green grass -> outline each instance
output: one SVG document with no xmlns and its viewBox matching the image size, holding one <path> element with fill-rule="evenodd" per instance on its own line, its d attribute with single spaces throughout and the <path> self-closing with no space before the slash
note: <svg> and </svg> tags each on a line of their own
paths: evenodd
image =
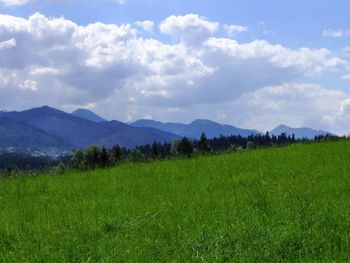
<svg viewBox="0 0 350 263">
<path fill-rule="evenodd" d="M 148 164 L 126 164 L 112 169 L 52 176 L 25 177 L 0 181 L 0 262 L 287 262 L 345 262 L 350 260 L 350 141 L 340 141 L 260 150 L 183 160 L 165 161 Z"/>
</svg>

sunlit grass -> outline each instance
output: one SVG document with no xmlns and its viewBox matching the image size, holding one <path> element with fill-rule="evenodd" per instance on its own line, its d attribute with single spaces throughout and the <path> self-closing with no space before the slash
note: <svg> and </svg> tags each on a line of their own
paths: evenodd
<svg viewBox="0 0 350 263">
<path fill-rule="evenodd" d="M 342 262 L 350 260 L 350 208 L 350 141 L 341 141 L 252 151 L 191 159 L 157 162 L 149 164 L 127 164 L 111 169 L 51 176 L 25 177 L 0 181 L 0 262 L 97 262 L 243 262 L 316 261 L 325 262 L 336 261 Z"/>
</svg>

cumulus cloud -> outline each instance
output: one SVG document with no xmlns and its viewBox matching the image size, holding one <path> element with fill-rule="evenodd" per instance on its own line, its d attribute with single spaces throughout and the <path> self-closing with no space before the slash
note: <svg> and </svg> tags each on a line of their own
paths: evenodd
<svg viewBox="0 0 350 263">
<path fill-rule="evenodd" d="M 153 33 L 154 29 L 154 22 L 149 20 L 144 20 L 146 21 L 141 21 L 135 22 L 135 26 L 142 29 L 143 30 L 150 33 Z"/>
<path fill-rule="evenodd" d="M 348 99 L 344 99 L 338 107 L 336 112 L 333 114 L 328 115 L 324 116 L 324 122 L 329 123 L 327 124 L 335 130 L 337 130 L 341 131 L 341 134 L 346 135 L 350 135 L 350 97 L 346 98 Z"/>
<path fill-rule="evenodd" d="M 183 43 L 191 45 L 194 44 L 199 44 L 206 40 L 216 32 L 219 28 L 219 23 L 209 21 L 204 17 L 194 14 L 190 14 L 183 16 L 171 16 L 164 20 L 160 25 L 160 29 L 162 33 L 169 35 L 173 37 L 180 38 Z"/>
<path fill-rule="evenodd" d="M 281 85 L 266 87 L 253 92 L 246 94 L 234 102 L 235 106 L 243 111 L 242 117 L 245 119 L 237 120 L 246 125 L 251 125 L 263 129 L 268 122 L 271 129 L 280 124 L 284 123 L 296 127 L 313 127 L 328 130 L 342 134 L 346 131 L 347 127 L 339 127 L 335 129 L 326 120 L 327 116 L 336 112 L 344 100 L 350 97 L 348 93 L 332 89 L 328 89 L 320 85 L 305 83 L 286 83 Z"/>
<path fill-rule="evenodd" d="M 63 18 L 48 18 L 38 13 L 26 19 L 7 15 L 0 15 L 0 104 L 5 108 L 16 109 L 22 104 L 24 108 L 47 104 L 69 110 L 81 105 L 94 105 L 97 111 L 110 118 L 125 120 L 149 117 L 171 120 L 201 117 L 225 121 L 231 123 L 237 120 L 237 124 L 248 124 L 236 116 L 245 116 L 246 120 L 251 120 L 247 114 L 234 112 L 244 107 L 237 102 L 241 96 L 257 92 L 265 87 L 276 90 L 284 83 L 291 83 L 307 78 L 315 78 L 331 70 L 342 68 L 347 63 L 326 49 L 291 49 L 262 40 L 240 43 L 232 39 L 215 37 L 219 24 L 197 15 L 171 16 L 160 23 L 160 31 L 179 40 L 170 44 L 156 39 L 141 37 L 139 33 L 140 24 L 112 24 L 96 23 L 82 26 Z M 314 105 L 311 100 L 304 100 L 307 105 Z M 259 97 L 264 98 L 263 93 L 257 93 Z M 307 106 L 297 104 L 300 109 Z M 319 89 L 314 94 L 320 93 L 323 89 Z M 262 108 L 262 103 L 254 109 Z M 328 99 L 324 104 L 330 104 Z M 304 116 L 301 109 L 300 116 Z"/>
<path fill-rule="evenodd" d="M 248 27 L 239 25 L 224 25 L 224 29 L 228 36 L 233 37 L 237 35 L 239 33 L 247 32 L 248 31 Z"/>
<path fill-rule="evenodd" d="M 285 124 L 294 127 L 311 127 L 334 132 L 340 135 L 348 134 L 350 130 L 350 121 L 345 121 L 339 122 L 339 118 L 334 118 L 333 115 L 338 112 L 344 100 L 350 99 L 350 94 L 345 92 L 326 88 L 320 85 L 307 83 L 285 83 L 280 85 L 261 88 L 255 91 L 246 93 L 239 97 L 219 104 L 207 103 L 201 103 L 188 105 L 181 107 L 165 107 L 160 111 L 156 105 L 141 105 L 133 101 L 128 104 L 129 120 L 133 120 L 135 115 L 139 118 L 151 118 L 156 120 L 190 122 L 195 118 L 206 118 L 218 121 L 222 123 L 229 123 L 242 127 L 256 129 L 263 131 L 270 130 L 281 124 Z M 106 102 L 109 106 L 115 100 L 111 100 Z M 96 109 L 101 110 L 98 105 Z"/>
<path fill-rule="evenodd" d="M 350 30 L 340 29 L 336 30 L 332 29 L 328 29 L 323 31 L 323 35 L 324 37 L 337 38 L 347 37 L 350 36 Z"/>
<path fill-rule="evenodd" d="M 0 4 L 2 4 L 6 6 L 19 6 L 27 4 L 30 1 L 28 0 L 0 0 Z"/>
<path fill-rule="evenodd" d="M 19 89 L 32 91 L 37 91 L 38 87 L 37 88 L 38 84 L 36 81 L 30 80 L 26 80 L 18 86 L 21 88 Z"/>
<path fill-rule="evenodd" d="M 0 42 L 0 50 L 5 49 L 12 48 L 16 46 L 16 40 L 12 38 L 12 39 L 6 41 Z"/>
</svg>

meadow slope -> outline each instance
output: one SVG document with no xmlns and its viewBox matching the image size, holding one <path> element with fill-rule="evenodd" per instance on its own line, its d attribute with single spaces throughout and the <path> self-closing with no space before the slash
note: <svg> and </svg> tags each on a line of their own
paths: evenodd
<svg viewBox="0 0 350 263">
<path fill-rule="evenodd" d="M 350 141 L 340 141 L 266 149 L 181 160 L 161 161 L 148 164 L 126 164 L 110 169 L 51 176 L 47 175 L 0 180 L 0 262 L 222 262 L 332 262 L 350 261 Z"/>
</svg>

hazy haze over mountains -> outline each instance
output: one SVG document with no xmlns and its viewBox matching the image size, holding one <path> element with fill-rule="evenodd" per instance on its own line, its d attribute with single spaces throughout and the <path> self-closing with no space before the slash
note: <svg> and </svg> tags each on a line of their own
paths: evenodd
<svg viewBox="0 0 350 263">
<path fill-rule="evenodd" d="M 65 145 L 64 140 L 53 135 L 49 134 L 44 131 L 29 125 L 25 123 L 16 121 L 2 116 L 0 116 L 0 148 L 4 148 L 13 147 L 25 152 L 28 148 L 32 150 L 41 150 L 51 148 L 64 149 L 68 147 L 68 145 Z"/>
<path fill-rule="evenodd" d="M 72 115 L 88 120 L 92 121 L 97 123 L 106 121 L 108 120 L 104 119 L 98 115 L 91 111 L 87 109 L 78 109 L 73 112 L 72 111 Z"/>
<path fill-rule="evenodd" d="M 46 106 L 42 107 L 19 112 L 2 112 L 1 116 L 4 117 L 12 122 L 19 123 L 23 126 L 28 127 L 24 130 L 30 131 L 41 131 L 35 133 L 31 132 L 31 137 L 42 138 L 43 135 L 58 139 L 65 144 L 67 149 L 71 149 L 75 147 L 85 147 L 89 145 L 93 145 L 110 147 L 116 144 L 129 148 L 143 144 L 150 144 L 156 141 L 162 142 L 171 141 L 179 136 L 176 135 L 147 128 L 141 128 L 133 127 L 127 124 L 115 121 L 109 122 L 102 122 L 98 123 Z M 12 134 L 17 134 L 22 129 L 17 128 L 12 130 Z M 2 132 L 0 135 L 0 142 L 6 140 Z M 55 143 L 48 143 L 48 146 L 55 146 Z M 22 146 L 27 146 L 24 141 Z M 11 144 L 17 144 L 14 140 Z M 9 130 L 7 133 L 11 133 Z"/>
<path fill-rule="evenodd" d="M 188 124 L 176 123 L 164 123 L 152 120 L 139 120 L 129 124 L 118 121 L 108 121 L 89 110 L 80 109 L 70 114 L 48 106 L 44 106 L 19 112 L 0 112 L 0 148 L 13 147 L 20 149 L 43 150 L 52 148 L 61 149 L 72 149 L 76 147 L 86 147 L 89 145 L 93 145 L 109 147 L 118 144 L 124 147 L 131 148 L 140 145 L 151 144 L 156 141 L 159 142 L 171 142 L 174 140 L 185 136 L 192 139 L 198 139 L 203 131 L 209 138 L 222 136 L 239 135 L 245 137 L 254 134 L 261 134 L 262 132 L 256 130 L 242 129 L 229 125 L 221 124 L 208 120 L 202 119 L 198 119 Z M 278 135 L 284 132 L 288 135 L 294 134 L 298 138 L 312 138 L 317 135 L 329 133 L 321 130 L 315 130 L 308 128 L 291 128 L 284 125 L 280 125 L 270 132 L 271 135 Z"/>
<path fill-rule="evenodd" d="M 181 136 L 198 139 L 203 131 L 205 132 L 208 138 L 218 137 L 221 135 L 225 136 L 236 135 L 248 136 L 254 134 L 259 134 L 260 132 L 255 130 L 251 130 L 238 128 L 230 125 L 225 125 L 221 124 L 208 120 L 201 119 L 197 119 L 189 124 L 173 123 L 164 123 L 151 120 L 139 120 L 130 124 L 133 126 L 140 127 L 152 127 L 161 130 L 166 131 L 177 134 Z"/>
<path fill-rule="evenodd" d="M 290 135 L 294 134 L 296 138 L 306 138 L 311 139 L 318 135 L 322 135 L 331 134 L 331 133 L 326 131 L 320 130 L 316 130 L 304 127 L 300 128 L 292 128 L 285 125 L 281 125 L 270 131 L 271 136 L 272 135 L 276 135 L 277 136 L 281 134 L 282 133 L 287 133 L 285 134 Z"/>
<path fill-rule="evenodd" d="M 181 136 L 186 136 L 192 138 L 198 138 L 202 132 L 205 132 L 208 138 L 218 137 L 221 135 L 225 136 L 236 135 L 240 135 L 245 137 L 254 134 L 261 134 L 265 132 L 255 130 L 245 129 L 238 128 L 230 125 L 221 124 L 208 120 L 195 120 L 189 124 L 173 123 L 163 123 L 158 121 L 150 120 L 139 120 L 130 124 L 138 127 L 152 127 L 161 130 L 171 132 L 177 134 Z M 317 135 L 332 134 L 328 132 L 320 130 L 316 130 L 308 128 L 292 128 L 285 125 L 281 125 L 270 131 L 269 131 L 271 135 L 275 135 L 277 136 L 283 133 L 290 135 L 294 134 L 296 138 L 305 138 L 312 139 Z"/>
</svg>

